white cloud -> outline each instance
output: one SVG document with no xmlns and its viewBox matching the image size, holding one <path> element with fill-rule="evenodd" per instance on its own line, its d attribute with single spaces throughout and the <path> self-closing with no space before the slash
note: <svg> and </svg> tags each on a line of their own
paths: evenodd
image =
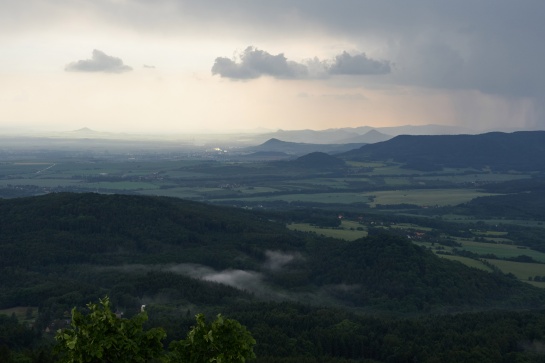
<svg viewBox="0 0 545 363">
<path fill-rule="evenodd" d="M 272 76 L 276 78 L 284 78 L 288 79 L 305 78 L 308 74 L 308 70 L 306 66 L 292 61 L 288 61 L 283 54 L 272 55 L 265 51 L 249 46 L 240 55 L 236 60 L 220 57 L 216 58 L 215 62 L 212 68 L 212 74 L 233 79 L 250 79 L 257 78 L 263 75 Z"/>
<path fill-rule="evenodd" d="M 12 92 L 5 78 L 8 73 L 16 87 L 28 76 L 28 89 L 49 88 L 49 81 L 39 84 L 40 77 L 58 72 L 58 66 L 86 49 L 115 49 L 133 62 L 160 64 L 154 75 L 161 76 L 164 92 L 156 98 L 165 102 L 160 108 L 156 103 L 134 102 L 138 107 L 137 117 L 150 118 L 159 107 L 166 118 L 183 115 L 187 120 L 201 115 L 202 105 L 210 101 L 213 87 L 219 105 L 226 99 L 220 92 L 231 95 L 237 93 L 268 99 L 302 92 L 300 86 L 303 82 L 309 95 L 357 94 L 361 90 L 370 100 L 365 109 L 354 109 L 339 117 L 342 108 L 325 107 L 323 100 L 309 107 L 313 97 L 298 97 L 299 104 L 287 102 L 273 111 L 295 119 L 309 127 L 320 118 L 325 128 L 326 120 L 363 120 L 364 116 L 390 123 L 405 122 L 405 113 L 398 115 L 393 110 L 400 109 L 400 93 L 446 95 L 452 110 L 433 113 L 429 97 L 424 98 L 412 115 L 411 122 L 454 122 L 545 126 L 545 74 L 542 70 L 545 59 L 543 43 L 545 2 L 541 0 L 470 0 L 448 1 L 416 0 L 345 0 L 338 2 L 327 0 L 258 0 L 239 2 L 208 0 L 101 0 L 91 1 L 69 0 L 2 0 L 0 7 L 0 45 L 4 52 L 0 64 L 4 93 Z M 92 89 L 74 86 L 73 90 L 56 87 L 59 96 L 50 91 L 48 103 L 39 98 L 30 98 L 33 106 L 22 111 L 14 107 L 6 112 L 16 120 L 24 121 L 55 114 L 55 119 L 71 119 L 66 107 L 60 107 L 54 112 L 43 112 L 54 104 L 84 105 L 90 97 L 76 97 Z M 261 87 L 270 80 L 232 83 L 218 82 L 206 75 L 217 55 L 225 55 L 241 44 L 257 44 L 270 52 L 250 48 L 234 58 L 218 57 L 214 65 L 213 74 L 230 79 L 248 80 L 263 77 L 303 80 L 295 82 L 270 82 L 271 87 Z M 65 70 L 84 72 L 123 72 L 130 68 L 121 61 L 106 64 L 94 58 L 70 63 Z M 133 108 L 111 108 L 101 114 L 101 108 L 93 107 L 86 115 L 96 120 L 116 112 L 127 120 L 134 119 Z M 245 122 L 268 119 L 267 127 L 281 119 L 265 106 L 254 103 L 256 110 Z M 248 115 L 249 103 L 225 102 L 222 114 Z M 193 100 L 174 112 L 166 113 L 177 101 L 167 101 L 164 96 L 189 91 L 185 94 Z M 204 80 L 209 81 L 208 89 L 201 92 L 202 104 L 194 92 Z M 199 83 L 189 85 L 194 79 L 181 78 L 190 73 L 199 75 Z M 514 109 L 511 113 L 497 111 L 502 104 Z M 492 98 L 494 107 L 478 100 Z M 129 92 L 151 88 L 130 86 Z M 100 98 L 103 93 L 97 88 L 95 97 Z M 191 111 L 187 104 L 198 105 Z M 206 115 L 202 120 L 218 118 Z M 67 103 L 65 94 L 74 99 Z M 355 91 L 338 91 L 349 87 Z"/>
<path fill-rule="evenodd" d="M 337 56 L 331 61 L 323 61 L 316 57 L 300 62 L 291 61 L 286 58 L 283 53 L 272 55 L 265 51 L 249 46 L 235 59 L 217 57 L 212 68 L 212 74 L 231 79 L 254 79 L 263 76 L 269 76 L 281 79 L 316 79 L 325 78 L 331 75 L 377 75 L 391 73 L 390 62 L 376 60 L 369 58 L 363 53 L 352 55 L 345 51 Z"/>
<path fill-rule="evenodd" d="M 121 59 L 116 57 L 110 56 L 99 50 L 95 49 L 92 53 L 92 58 L 85 60 L 81 60 L 67 64 L 65 68 L 66 71 L 77 72 L 96 72 L 117 73 L 121 73 L 133 70 L 132 68 L 124 64 Z"/>
<path fill-rule="evenodd" d="M 267 250 L 265 253 L 267 260 L 264 267 L 270 270 L 275 271 L 279 270 L 283 268 L 287 265 L 297 260 L 301 260 L 302 256 L 298 253 L 287 253 L 279 251 L 275 251 Z"/>
</svg>

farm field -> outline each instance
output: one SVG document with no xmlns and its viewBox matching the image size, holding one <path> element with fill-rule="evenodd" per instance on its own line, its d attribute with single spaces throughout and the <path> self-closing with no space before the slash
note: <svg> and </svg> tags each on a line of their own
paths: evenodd
<svg viewBox="0 0 545 363">
<path fill-rule="evenodd" d="M 490 173 L 478 173 L 474 174 L 464 174 L 444 175 L 422 176 L 415 176 L 414 180 L 427 182 L 432 181 L 438 181 L 458 183 L 473 183 L 496 182 L 508 181 L 513 180 L 522 179 L 526 179 L 530 177 L 530 175 L 524 174 Z"/>
<path fill-rule="evenodd" d="M 129 191 L 148 189 L 148 190 L 157 188 L 157 186 L 151 183 L 143 182 L 138 182 L 125 181 L 121 182 L 100 182 L 84 183 L 85 187 L 93 189 L 119 190 Z"/>
<path fill-rule="evenodd" d="M 18 178 L 19 179 L 4 179 L 0 180 L 0 187 L 6 187 L 10 185 L 13 186 L 32 185 L 40 187 L 45 187 L 49 188 L 61 186 L 61 187 L 72 186 L 77 186 L 83 183 L 81 180 L 73 179 L 33 178 L 22 179 Z"/>
<path fill-rule="evenodd" d="M 477 268 L 478 269 L 489 272 L 492 272 L 492 269 L 481 262 L 467 257 L 451 255 L 445 255 L 439 254 L 437 255 L 441 258 L 445 258 L 446 259 L 460 262 L 469 267 Z"/>
<path fill-rule="evenodd" d="M 467 202 L 477 197 L 494 195 L 495 194 L 481 192 L 475 189 L 406 189 L 402 190 L 380 191 L 367 194 L 373 201 L 370 206 L 383 205 L 408 204 L 412 204 L 429 207 L 438 206 L 456 205 L 462 203 Z"/>
<path fill-rule="evenodd" d="M 288 228 L 351 241 L 366 236 L 368 228 L 380 228 L 395 234 L 412 237 L 414 242 L 439 253 L 443 251 L 452 255 L 438 255 L 443 258 L 459 261 L 469 266 L 487 270 L 491 269 L 472 258 L 454 255 L 452 246 L 430 243 L 435 238 L 451 239 L 461 244 L 457 250 L 478 255 L 493 255 L 503 259 L 516 258 L 525 255 L 545 264 L 545 253 L 527 247 L 523 238 L 515 239 L 501 226 L 510 225 L 528 228 L 545 228 L 545 221 L 524 219 L 485 219 L 462 213 L 457 209 L 451 208 L 479 197 L 500 195 L 485 192 L 479 187 L 487 182 L 498 183 L 532 178 L 532 173 L 494 172 L 464 168 L 447 168 L 430 172 L 404 168 L 401 164 L 386 162 L 348 162 L 347 170 L 331 172 L 315 169 L 287 167 L 275 163 L 204 160 L 181 160 L 177 157 L 127 154 L 114 156 L 105 154 L 99 157 L 89 158 L 79 155 L 73 160 L 46 156 L 34 160 L 24 159 L 0 163 L 0 189 L 10 196 L 33 195 L 62 191 L 139 194 L 180 198 L 215 203 L 264 208 L 277 205 L 281 208 L 297 208 L 320 207 L 333 209 L 335 216 L 346 208 L 353 213 L 352 218 L 344 218 L 337 229 L 296 221 L 289 223 Z M 535 272 L 545 266 L 509 261 L 494 260 L 499 268 L 506 273 L 525 268 Z M 436 226 L 416 221 L 406 222 L 404 218 L 411 220 L 421 218 L 441 221 L 442 225 Z M 356 217 L 363 214 L 366 225 L 362 225 Z M 481 226 L 472 226 L 478 222 L 484 222 L 487 230 Z"/>
<path fill-rule="evenodd" d="M 429 227 L 425 227 L 414 224 L 408 223 L 398 223 L 396 224 L 390 225 L 389 228 L 396 229 L 409 229 L 421 231 L 429 231 L 433 230 L 433 229 Z"/>
<path fill-rule="evenodd" d="M 505 273 L 511 273 L 521 280 L 528 282 L 530 277 L 533 278 L 536 276 L 545 276 L 545 264 L 525 263 L 509 261 L 488 259 L 486 261 L 495 266 Z M 545 288 L 545 282 L 541 282 L 537 286 Z"/>
<path fill-rule="evenodd" d="M 310 232 L 329 237 L 341 239 L 351 241 L 367 236 L 367 232 L 364 230 L 356 230 L 362 227 L 359 223 L 351 221 L 342 221 L 340 227 L 333 228 L 329 228 L 314 226 L 310 224 L 306 223 L 293 223 L 286 226 L 290 229 L 305 232 Z"/>
<path fill-rule="evenodd" d="M 488 243 L 477 242 L 462 240 L 458 240 L 462 245 L 462 249 L 481 255 L 492 254 L 500 258 L 512 258 L 523 255 L 531 257 L 535 260 L 540 262 L 545 263 L 545 253 L 533 250 L 520 246 L 510 244 Z"/>
<path fill-rule="evenodd" d="M 496 267 L 501 271 L 506 274 L 510 273 L 514 275 L 523 282 L 528 283 L 541 288 L 545 288 L 545 281 L 533 281 L 534 276 L 545 276 L 545 264 L 537 263 L 518 262 L 486 258 L 485 261 Z M 430 248 L 439 257 L 460 262 L 467 266 L 477 268 L 488 272 L 492 272 L 492 269 L 478 260 L 473 258 L 456 255 L 440 253 L 445 251 L 448 253 L 452 253 L 452 248 L 446 247 L 432 247 L 431 243 L 423 242 L 413 242 L 421 247 Z M 464 245 L 463 250 L 468 250 Z M 487 249 L 485 253 L 491 253 Z M 532 280 L 528 280 L 531 276 Z M 515 255 L 520 256 L 520 253 Z"/>
<path fill-rule="evenodd" d="M 477 242 L 462 238 L 452 238 L 462 246 L 451 247 L 453 246 L 442 246 L 443 250 L 452 253 L 454 249 L 461 251 L 466 251 L 483 256 L 490 255 L 494 255 L 501 259 L 508 259 L 522 256 L 526 256 L 530 257 L 536 261 L 543 263 L 545 269 L 545 253 L 511 243 L 491 243 Z M 432 247 L 431 242 L 418 242 L 426 247 Z"/>
<path fill-rule="evenodd" d="M 180 198 L 184 199 L 199 200 L 203 198 L 201 194 L 196 192 L 191 188 L 185 188 L 181 187 L 179 188 L 157 189 L 151 189 L 139 191 L 138 194 L 146 195 L 159 196 Z"/>
<path fill-rule="evenodd" d="M 362 203 L 368 203 L 370 200 L 368 196 L 361 193 L 352 193 L 348 192 L 346 193 L 328 193 L 288 194 L 284 194 L 269 196 L 252 197 L 230 198 L 222 199 L 223 201 L 228 200 L 236 200 L 248 202 L 282 201 L 289 202 L 296 202 L 329 203 L 343 204 Z"/>
</svg>

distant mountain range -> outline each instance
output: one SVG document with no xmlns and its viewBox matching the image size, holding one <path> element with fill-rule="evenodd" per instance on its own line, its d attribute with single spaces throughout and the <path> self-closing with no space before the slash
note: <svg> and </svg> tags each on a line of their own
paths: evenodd
<svg viewBox="0 0 545 363">
<path fill-rule="evenodd" d="M 402 135 L 387 141 L 374 144 L 365 145 L 358 149 L 347 152 L 339 156 L 346 160 L 370 161 L 375 160 L 390 160 L 407 164 L 408 167 L 420 170 L 437 170 L 443 167 L 464 168 L 470 167 L 479 169 L 488 168 L 495 170 L 545 170 L 545 130 L 508 133 L 495 132 L 476 135 L 436 135 L 432 136 Z"/>
<path fill-rule="evenodd" d="M 475 134 L 476 132 L 470 129 L 456 126 L 432 125 L 426 125 L 418 126 L 406 125 L 395 127 L 377 127 L 365 126 L 354 128 L 346 128 L 330 129 L 318 131 L 314 130 L 279 130 L 275 132 L 256 135 L 252 138 L 257 142 L 262 142 L 269 139 L 274 138 L 284 141 L 320 144 L 334 144 L 363 143 L 367 144 L 385 141 L 395 136 L 404 134 L 417 135 L 469 134 Z"/>
</svg>

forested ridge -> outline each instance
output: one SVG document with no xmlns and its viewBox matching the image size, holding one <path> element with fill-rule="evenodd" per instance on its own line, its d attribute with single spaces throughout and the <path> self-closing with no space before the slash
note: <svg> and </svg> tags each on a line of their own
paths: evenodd
<svg viewBox="0 0 545 363">
<path fill-rule="evenodd" d="M 510 133 L 493 132 L 475 135 L 401 135 L 386 141 L 373 144 L 365 145 L 358 149 L 350 151 L 340 155 L 343 159 L 352 160 L 386 160 L 391 159 L 398 162 L 405 163 L 409 167 L 418 170 L 438 170 L 444 167 L 465 168 L 469 167 L 477 169 L 489 168 L 496 171 L 521 170 L 527 171 L 544 170 L 545 166 L 545 131 L 521 131 Z"/>
<path fill-rule="evenodd" d="M 458 350 L 461 354 L 495 356 L 506 362 L 511 355 L 530 360 L 540 356 L 531 347 L 545 336 L 545 325 L 542 311 L 484 313 L 490 309 L 539 309 L 545 305 L 545 292 L 500 273 L 489 273 L 469 268 L 457 262 L 445 261 L 401 237 L 376 233 L 364 239 L 349 242 L 288 230 L 278 216 L 175 199 L 139 196 L 59 193 L 29 198 L 0 200 L 0 286 L 0 308 L 30 306 L 39 307 L 39 314 L 24 343 L 15 343 L 6 337 L 0 339 L 7 358 L 15 350 L 30 356 L 41 352 L 41 333 L 74 306 L 80 306 L 108 294 L 113 305 L 131 315 L 144 303 L 149 304 L 149 325 L 165 327 L 170 339 L 179 339 L 197 313 L 222 314 L 239 319 L 255 335 L 258 361 L 352 361 L 409 361 L 415 357 L 420 361 L 449 361 L 444 354 Z M 27 331 L 12 318 L 0 320 L 7 331 Z M 505 344 L 495 344 L 496 332 L 515 331 L 515 336 L 504 337 Z M 442 315 L 447 313 L 481 310 L 481 315 Z M 437 345 L 445 336 L 449 337 L 449 344 Z M 471 327 L 476 318 L 482 319 L 482 325 Z M 526 325 L 532 318 L 536 324 Z"/>
</svg>

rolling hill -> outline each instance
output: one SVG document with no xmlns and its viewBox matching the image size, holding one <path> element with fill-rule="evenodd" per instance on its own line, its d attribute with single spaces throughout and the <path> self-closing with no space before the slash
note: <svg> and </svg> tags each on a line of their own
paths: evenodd
<svg viewBox="0 0 545 363">
<path fill-rule="evenodd" d="M 438 257 L 404 238 L 380 233 L 378 228 L 370 229 L 368 237 L 350 242 L 287 230 L 285 223 L 291 221 L 284 213 L 267 214 L 246 210 L 218 207 L 179 199 L 122 195 L 54 193 L 36 197 L 0 200 L 0 309 L 14 308 L 0 311 L 0 362 L 56 362 L 51 335 L 66 324 L 70 309 L 108 295 L 118 314 L 130 317 L 146 304 L 147 326 L 166 329 L 168 341 L 181 339 L 194 322 L 194 313 L 204 313 L 209 317 L 219 313 L 238 320 L 249 329 L 256 340 L 256 363 L 279 363 L 444 362 L 543 362 L 540 343 L 545 332 L 544 291 L 497 272 L 489 273 Z M 19 320 L 12 311 L 17 311 L 20 317 L 33 315 L 32 324 Z M 311 216 L 314 210 L 300 210 L 301 215 Z"/>
<path fill-rule="evenodd" d="M 329 169 L 342 168 L 345 164 L 344 160 L 338 158 L 325 153 L 319 152 L 315 152 L 302 156 L 291 162 L 292 165 L 297 165 L 298 167 L 320 169 Z"/>
<path fill-rule="evenodd" d="M 0 285 L 0 308 L 49 304 L 83 304 L 108 292 L 116 302 L 136 306 L 143 301 L 162 300 L 171 304 L 230 304 L 229 299 L 312 301 L 316 303 L 344 307 L 411 312 L 453 309 L 504 307 L 536 307 L 545 303 L 545 292 L 498 273 L 489 273 L 469 268 L 459 263 L 444 260 L 400 237 L 377 235 L 351 242 L 323 238 L 286 229 L 283 223 L 270 221 L 270 216 L 249 211 L 214 206 L 174 199 L 141 196 L 57 193 L 38 197 L 0 200 Z"/>
<path fill-rule="evenodd" d="M 357 142 L 362 143 L 373 143 L 385 140 L 398 135 L 433 135 L 456 134 L 473 134 L 477 131 L 462 127 L 431 124 L 429 125 L 411 125 L 388 127 L 379 127 L 363 126 L 351 128 L 340 128 L 321 130 L 279 130 L 274 132 L 256 135 L 251 139 L 264 141 L 273 138 L 291 142 L 323 144 L 341 144 Z"/>
<path fill-rule="evenodd" d="M 255 146 L 243 148 L 241 151 L 250 152 L 280 152 L 296 156 L 300 156 L 314 152 L 321 152 L 331 154 L 340 153 L 359 148 L 365 144 L 361 143 L 337 144 L 314 144 L 294 142 L 283 141 L 275 138 L 271 138 L 262 144 Z"/>
<path fill-rule="evenodd" d="M 384 142 L 362 146 L 361 148 L 339 155 L 346 160 L 368 161 L 373 160 L 391 160 L 405 164 L 410 168 L 421 170 L 437 170 L 444 167 L 459 168 L 467 168 L 499 170 L 503 171 L 514 170 L 526 171 L 545 170 L 545 131 L 530 131 L 526 132 L 502 133 L 497 132 L 475 135 L 453 135 L 419 136 L 402 135 Z"/>
</svg>

